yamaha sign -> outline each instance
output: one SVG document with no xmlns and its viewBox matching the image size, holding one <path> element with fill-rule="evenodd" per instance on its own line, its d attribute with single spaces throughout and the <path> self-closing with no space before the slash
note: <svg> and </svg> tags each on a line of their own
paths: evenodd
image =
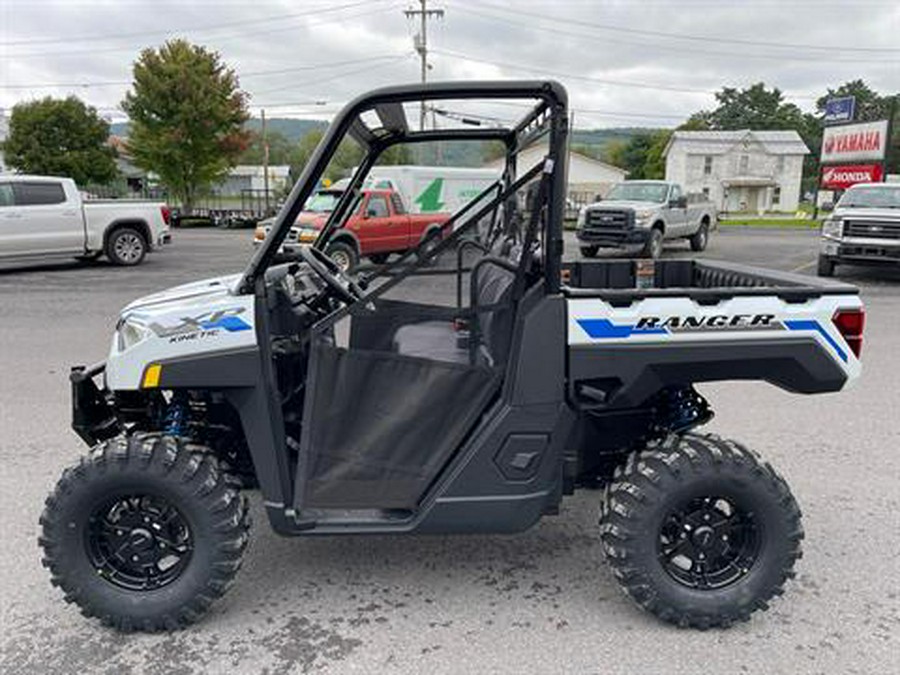
<svg viewBox="0 0 900 675">
<path fill-rule="evenodd" d="M 872 160 L 879 161 L 884 159 L 888 140 L 888 120 L 824 127 L 823 134 L 821 163 L 826 164 Z"/>
</svg>

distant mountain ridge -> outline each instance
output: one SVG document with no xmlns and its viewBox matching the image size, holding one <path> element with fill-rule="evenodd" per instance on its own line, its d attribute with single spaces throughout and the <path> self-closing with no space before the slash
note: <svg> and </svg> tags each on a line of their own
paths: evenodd
<svg viewBox="0 0 900 675">
<path fill-rule="evenodd" d="M 627 141 L 637 133 L 652 131 L 652 129 L 627 127 L 627 128 L 582 129 L 573 131 L 571 141 L 573 145 L 597 146 L 600 150 L 609 143 L 615 141 Z M 314 129 L 325 129 L 330 122 L 326 120 L 312 120 L 275 117 L 267 120 L 268 130 L 280 133 L 293 143 L 297 142 L 310 131 Z M 126 136 L 128 132 L 128 122 L 117 122 L 110 125 L 110 134 L 120 136 Z M 246 123 L 247 128 L 256 131 L 261 130 L 261 119 L 253 118 Z"/>
</svg>

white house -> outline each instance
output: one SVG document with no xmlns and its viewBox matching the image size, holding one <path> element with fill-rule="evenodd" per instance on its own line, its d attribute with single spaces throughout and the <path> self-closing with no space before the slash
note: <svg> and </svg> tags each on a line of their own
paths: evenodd
<svg viewBox="0 0 900 675">
<path fill-rule="evenodd" d="M 265 168 L 260 165 L 237 165 L 230 170 L 227 177 L 213 189 L 216 194 L 224 196 L 240 196 L 244 191 L 262 192 L 265 188 Z M 276 193 L 282 190 L 290 183 L 290 165 L 269 165 L 268 170 L 268 185 L 270 192 Z"/>
<path fill-rule="evenodd" d="M 792 212 L 797 209 L 800 196 L 803 161 L 809 150 L 796 131 L 763 131 L 738 130 L 734 131 L 675 131 L 665 149 L 666 167 L 666 180 L 681 183 L 687 193 L 703 193 L 723 211 L 767 212 L 772 211 Z"/>
<path fill-rule="evenodd" d="M 613 185 L 624 180 L 627 175 L 626 170 L 579 153 L 570 151 L 568 161 L 568 197 L 576 203 L 586 203 L 592 201 L 596 195 L 605 195 Z M 544 143 L 537 143 L 520 152 L 518 156 L 517 164 L 520 174 L 541 160 L 548 153 L 548 145 Z M 502 170 L 505 165 L 505 157 L 488 163 L 488 167 Z"/>
</svg>

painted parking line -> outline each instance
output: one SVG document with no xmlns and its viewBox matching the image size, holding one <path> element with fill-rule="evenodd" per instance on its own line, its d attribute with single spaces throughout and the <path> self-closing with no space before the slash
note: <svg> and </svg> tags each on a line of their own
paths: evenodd
<svg viewBox="0 0 900 675">
<path fill-rule="evenodd" d="M 789 271 L 795 273 L 808 269 L 812 267 L 817 264 L 817 258 L 812 260 L 794 268 Z"/>
</svg>

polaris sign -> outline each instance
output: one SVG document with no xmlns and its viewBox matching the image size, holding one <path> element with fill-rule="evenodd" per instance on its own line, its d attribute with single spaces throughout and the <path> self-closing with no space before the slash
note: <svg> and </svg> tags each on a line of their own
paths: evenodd
<svg viewBox="0 0 900 675">
<path fill-rule="evenodd" d="M 825 111 L 823 121 L 825 125 L 849 122 L 853 121 L 855 112 L 855 97 L 850 96 L 837 98 L 828 99 L 825 104 Z"/>
<path fill-rule="evenodd" d="M 825 127 L 823 133 L 821 164 L 849 162 L 863 160 L 883 160 L 887 144 L 888 120 L 827 127 Z"/>
</svg>

